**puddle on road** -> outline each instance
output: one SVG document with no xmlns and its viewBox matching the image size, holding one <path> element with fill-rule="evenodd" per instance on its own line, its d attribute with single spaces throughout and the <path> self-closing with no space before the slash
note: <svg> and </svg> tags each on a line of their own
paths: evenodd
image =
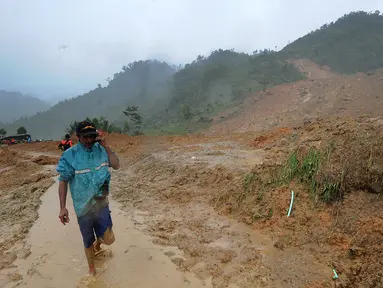
<svg viewBox="0 0 383 288">
<path fill-rule="evenodd" d="M 113 255 L 105 255 L 97 260 L 96 265 L 98 272 L 96 277 L 87 276 L 87 266 L 80 232 L 74 212 L 70 195 L 68 195 L 67 205 L 69 212 L 70 223 L 64 226 L 58 220 L 58 186 L 57 181 L 45 194 L 42 198 L 42 204 L 39 211 L 39 218 L 31 229 L 27 242 L 31 247 L 31 255 L 25 260 L 18 259 L 15 263 L 18 267 L 23 279 L 18 287 L 38 288 L 45 287 L 89 287 L 93 288 L 116 287 L 148 287 L 152 288 L 159 287 L 211 287 L 209 283 L 204 283 L 191 274 L 182 273 L 163 252 L 161 247 L 155 245 L 151 242 L 151 238 L 134 228 L 134 224 L 126 214 L 120 210 L 117 203 L 111 200 L 111 208 L 114 225 L 113 229 L 116 236 L 116 242 L 109 247 L 103 246 L 107 250 L 111 250 Z"/>
</svg>

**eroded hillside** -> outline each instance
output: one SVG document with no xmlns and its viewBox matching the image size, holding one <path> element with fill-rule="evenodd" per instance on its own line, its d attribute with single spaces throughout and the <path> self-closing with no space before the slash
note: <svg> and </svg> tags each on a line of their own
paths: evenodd
<svg viewBox="0 0 383 288">
<path fill-rule="evenodd" d="M 334 117 L 358 116 L 366 114 L 374 116 L 379 116 L 383 110 L 383 96 L 381 92 L 383 88 L 383 72 L 379 70 L 370 74 L 360 73 L 353 75 L 341 75 L 331 71 L 330 67 L 322 67 L 306 59 L 292 61 L 309 79 L 293 83 L 285 84 L 257 93 L 245 100 L 243 104 L 219 114 L 214 120 L 209 132 L 217 133 L 230 132 L 257 131 L 274 127 L 297 125 L 304 122 L 313 121 L 320 118 Z"/>
</svg>

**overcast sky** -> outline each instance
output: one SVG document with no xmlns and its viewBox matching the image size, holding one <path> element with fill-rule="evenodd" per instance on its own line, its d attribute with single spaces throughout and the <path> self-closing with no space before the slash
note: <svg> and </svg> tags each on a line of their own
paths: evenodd
<svg viewBox="0 0 383 288">
<path fill-rule="evenodd" d="M 122 66 L 134 61 L 155 58 L 174 64 L 184 64 L 196 58 L 198 54 L 207 55 L 213 50 L 220 48 L 227 48 L 250 53 L 256 49 L 282 47 L 307 33 L 352 11 L 359 10 L 370 11 L 383 10 L 383 0 L 324 0 L 320 1 L 300 0 L 122 0 L 0 0 L 0 89 L 33 93 L 45 98 L 59 95 L 68 96 L 76 96 L 96 87 L 97 83 L 105 84 L 105 79 L 120 71 Z"/>
</svg>

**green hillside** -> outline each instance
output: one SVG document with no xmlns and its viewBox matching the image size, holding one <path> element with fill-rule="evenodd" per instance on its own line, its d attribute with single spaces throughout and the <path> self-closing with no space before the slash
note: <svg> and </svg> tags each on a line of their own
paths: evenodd
<svg viewBox="0 0 383 288">
<path fill-rule="evenodd" d="M 383 15 L 378 11 L 372 13 L 368 13 L 359 11 L 348 14 L 329 24 L 325 24 L 319 29 L 310 33 L 305 36 L 286 46 L 282 51 L 290 57 L 299 58 L 308 58 L 321 65 L 328 65 L 335 71 L 348 74 L 359 72 L 365 72 L 383 67 Z"/>
<path fill-rule="evenodd" d="M 37 98 L 28 95 L 24 95 L 19 92 L 12 92 L 0 90 L 0 126 L 1 122 L 10 123 L 22 117 L 31 116 L 35 114 L 40 111 L 44 111 L 49 109 L 49 105 L 43 101 Z"/>
<path fill-rule="evenodd" d="M 49 138 L 58 139 L 64 134 L 66 129 L 72 122 L 81 120 L 86 117 L 95 118 L 103 117 L 121 129 L 128 118 L 122 112 L 129 106 L 138 106 L 140 114 L 143 118 L 142 128 L 144 133 L 157 133 L 163 130 L 167 133 L 173 130 L 184 131 L 186 127 L 197 127 L 200 122 L 206 123 L 211 116 L 228 106 L 234 105 L 256 91 L 279 84 L 298 80 L 304 78 L 295 67 L 280 59 L 277 53 L 267 50 L 261 51 L 252 55 L 219 49 L 206 58 L 201 56 L 178 72 L 168 64 L 153 60 L 135 62 L 123 67 L 121 72 L 115 74 L 106 87 L 98 87 L 81 96 L 60 102 L 49 110 L 28 118 L 24 118 L 4 127 L 10 133 L 15 133 L 18 127 L 23 126 L 36 138 Z"/>
<path fill-rule="evenodd" d="M 184 69 L 174 74 L 173 79 L 174 84 L 168 109 L 175 115 L 187 120 L 197 117 L 199 119 L 208 118 L 209 115 L 230 105 L 236 104 L 257 91 L 283 83 L 292 82 L 299 80 L 303 78 L 301 74 L 293 65 L 289 64 L 280 58 L 278 53 L 266 50 L 250 55 L 243 53 L 238 53 L 231 50 L 225 50 L 219 49 L 211 53 L 209 57 L 198 56 L 198 58 L 190 64 L 186 65 Z"/>
<path fill-rule="evenodd" d="M 128 118 L 123 112 L 128 106 L 139 106 L 138 112 L 142 118 L 141 130 L 146 134 L 180 132 L 187 130 L 194 131 L 209 124 L 210 120 L 214 115 L 230 106 L 236 105 L 248 96 L 260 90 L 280 84 L 296 81 L 305 78 L 293 65 L 286 63 L 289 58 L 308 58 L 321 65 L 327 65 L 336 71 L 343 73 L 363 72 L 383 67 L 383 17 L 378 10 L 376 13 L 354 12 L 344 16 L 333 23 L 327 24 L 290 44 L 281 51 L 257 50 L 251 55 L 230 50 L 219 49 L 206 56 L 198 56 L 196 60 L 182 68 L 173 66 L 156 60 L 138 61 L 125 66 L 109 80 L 107 87 L 98 87 L 78 97 L 61 102 L 49 110 L 28 118 L 21 119 L 10 125 L 2 125 L 10 133 L 15 133 L 18 127 L 25 126 L 34 138 L 60 138 L 71 123 L 86 118 L 103 117 L 116 127 L 123 129 Z"/>
<path fill-rule="evenodd" d="M 141 113 L 145 116 L 150 115 L 156 111 L 166 109 L 168 96 L 170 92 L 171 83 L 170 85 L 171 77 L 175 71 L 172 67 L 165 63 L 157 61 L 138 61 L 123 67 L 121 71 L 115 74 L 112 79 L 108 79 L 109 83 L 105 88 L 100 85 L 89 92 L 69 100 L 62 101 L 54 106 L 49 110 L 35 115 L 26 119 L 20 119 L 10 125 L 5 125 L 5 129 L 10 133 L 15 133 L 18 127 L 22 126 L 26 127 L 27 131 L 32 134 L 34 138 L 41 138 L 46 139 L 50 138 L 57 139 L 61 138 L 68 126 L 75 121 L 81 121 L 87 117 L 94 118 L 105 117 L 109 122 L 124 123 L 122 111 L 128 106 L 133 105 L 139 105 Z"/>
</svg>

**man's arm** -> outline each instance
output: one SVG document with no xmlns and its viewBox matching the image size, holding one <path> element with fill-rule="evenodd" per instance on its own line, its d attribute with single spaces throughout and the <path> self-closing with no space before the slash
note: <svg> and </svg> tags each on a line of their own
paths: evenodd
<svg viewBox="0 0 383 288">
<path fill-rule="evenodd" d="M 68 182 L 61 180 L 63 181 L 59 181 L 59 196 L 60 206 L 60 210 L 66 208 L 66 202 L 68 187 Z"/>
<path fill-rule="evenodd" d="M 59 195 L 60 207 L 60 211 L 59 216 L 60 220 L 64 225 L 69 222 L 69 214 L 67 209 L 66 208 L 66 202 L 68 186 L 68 182 L 62 180 L 60 181 L 59 182 Z"/>
<path fill-rule="evenodd" d="M 119 159 L 115 154 L 110 148 L 111 147 L 107 146 L 105 147 L 104 147 L 108 155 L 110 165 L 114 170 L 118 170 L 120 167 Z"/>
<path fill-rule="evenodd" d="M 66 155 L 65 151 L 63 155 L 60 159 L 57 167 L 56 170 L 59 174 L 59 185 L 58 190 L 60 206 L 60 211 L 59 216 L 60 220 L 64 225 L 69 222 L 69 216 L 68 211 L 66 208 L 66 200 L 68 188 L 68 182 L 74 175 L 74 169 L 67 161 L 65 155 Z"/>
</svg>

